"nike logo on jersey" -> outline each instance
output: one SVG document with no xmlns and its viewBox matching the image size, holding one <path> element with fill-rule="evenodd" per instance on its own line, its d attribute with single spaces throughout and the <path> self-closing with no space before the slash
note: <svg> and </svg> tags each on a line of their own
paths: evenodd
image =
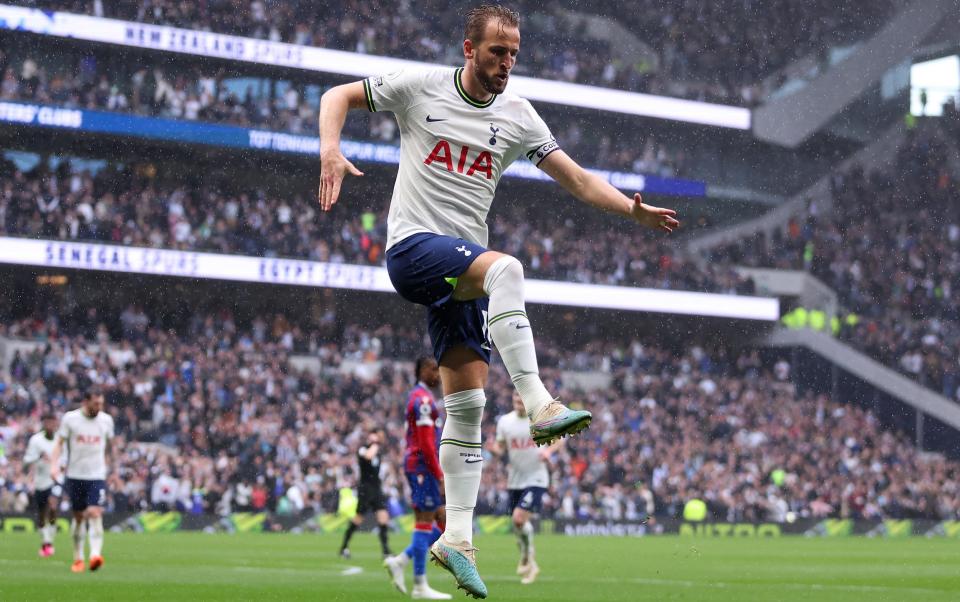
<svg viewBox="0 0 960 602">
<path fill-rule="evenodd" d="M 464 462 L 469 464 L 481 462 L 483 461 L 482 458 L 468 458 L 464 460 Z"/>
<path fill-rule="evenodd" d="M 530 326 L 529 324 L 523 325 L 517 324 L 514 328 L 520 330 L 518 329 L 530 328 Z"/>
<path fill-rule="evenodd" d="M 446 121 L 449 118 L 431 118 L 429 114 L 426 117 L 426 122 L 430 123 Z"/>
</svg>

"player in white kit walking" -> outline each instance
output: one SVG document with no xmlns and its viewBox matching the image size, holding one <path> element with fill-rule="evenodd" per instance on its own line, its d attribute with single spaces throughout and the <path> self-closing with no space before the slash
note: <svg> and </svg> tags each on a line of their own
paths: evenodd
<svg viewBox="0 0 960 602">
<path fill-rule="evenodd" d="M 545 449 L 538 449 L 531 438 L 529 428 L 530 422 L 521 399 L 514 393 L 513 400 L 513 411 L 502 416 L 497 422 L 495 443 L 490 448 L 495 455 L 507 454 L 508 463 L 508 480 L 507 487 L 511 498 L 512 520 L 520 551 L 520 559 L 517 570 L 523 584 L 532 584 L 539 574 L 540 569 L 535 559 L 534 530 L 530 517 L 540 511 L 543 497 L 549 485 L 549 472 L 547 462 L 561 442 L 557 442 Z"/>
<path fill-rule="evenodd" d="M 319 198 L 321 209 L 328 212 L 337 201 L 345 174 L 363 175 L 340 151 L 340 136 L 349 108 L 393 112 L 401 131 L 400 162 L 388 216 L 387 267 L 393 285 L 403 298 L 427 307 L 428 328 L 441 375 L 446 419 L 440 442 L 440 462 L 445 478 L 447 521 L 443 535 L 431 547 L 431 557 L 455 576 L 458 585 L 474 597 L 485 598 L 488 590 L 478 574 L 472 538 L 472 521 L 482 473 L 481 424 L 492 339 L 531 419 L 531 437 L 540 446 L 587 428 L 593 416 L 586 410 L 572 410 L 553 398 L 540 379 L 531 327 L 525 309 L 523 268 L 516 258 L 487 249 L 488 233 L 486 220 L 500 176 L 512 162 L 523 155 L 582 202 L 667 233 L 679 225 L 672 210 L 645 205 L 638 194 L 628 198 L 603 179 L 583 169 L 560 149 L 549 129 L 528 101 L 504 91 L 520 47 L 519 14 L 499 6 L 483 5 L 468 12 L 463 45 L 464 65 L 460 68 L 409 69 L 336 87 L 323 94 L 320 111 L 321 167 Z"/>
<path fill-rule="evenodd" d="M 82 402 L 81 408 L 68 412 L 63 416 L 56 438 L 52 455 L 52 477 L 57 480 L 59 473 L 59 460 L 65 444 L 67 448 L 68 457 L 65 487 L 70 498 L 73 515 L 71 530 L 74 546 L 74 560 L 70 570 L 77 573 L 85 570 L 84 550 L 85 540 L 89 538 L 90 554 L 90 570 L 95 571 L 102 567 L 104 560 L 102 554 L 104 535 L 102 515 L 106 500 L 106 479 L 111 440 L 114 436 L 114 422 L 111 416 L 103 411 L 104 397 L 98 392 L 88 392 Z"/>
<path fill-rule="evenodd" d="M 51 460 L 57 423 L 56 416 L 47 412 L 41 417 L 42 429 L 30 437 L 23 460 L 24 470 L 33 469 L 33 480 L 34 500 L 37 511 L 37 526 L 42 538 L 42 544 L 39 553 L 39 557 L 51 557 L 55 551 L 53 543 L 56 535 L 57 506 L 62 493 L 62 487 L 51 478 Z"/>
</svg>

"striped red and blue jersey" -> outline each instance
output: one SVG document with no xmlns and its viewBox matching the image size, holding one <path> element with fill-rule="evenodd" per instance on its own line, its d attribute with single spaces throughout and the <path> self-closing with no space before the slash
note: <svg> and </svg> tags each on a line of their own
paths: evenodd
<svg viewBox="0 0 960 602">
<path fill-rule="evenodd" d="M 407 430 L 406 439 L 405 470 L 409 473 L 429 473 L 437 479 L 442 479 L 442 472 L 439 465 L 438 444 L 440 433 L 440 414 L 433 395 L 425 385 L 419 383 L 410 393 L 407 404 L 406 413 Z"/>
</svg>

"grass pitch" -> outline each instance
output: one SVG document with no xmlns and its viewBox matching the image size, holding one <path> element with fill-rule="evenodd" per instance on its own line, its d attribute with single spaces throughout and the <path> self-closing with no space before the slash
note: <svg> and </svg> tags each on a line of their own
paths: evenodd
<svg viewBox="0 0 960 602">
<path fill-rule="evenodd" d="M 490 591 L 489 600 L 559 601 L 712 600 L 722 601 L 781 600 L 960 601 L 960 541 L 945 539 L 804 539 L 701 539 L 677 537 L 619 538 L 578 538 L 548 535 L 535 539 L 542 574 L 536 585 L 522 586 L 514 572 L 518 555 L 512 536 L 478 536 L 480 569 Z M 396 601 L 404 598 L 387 584 L 375 536 L 360 532 L 354 537 L 351 562 L 337 557 L 338 535 L 240 534 L 234 535 L 179 532 L 170 534 L 106 534 L 104 569 L 96 573 L 70 573 L 71 547 L 68 536 L 58 536 L 56 555 L 50 559 L 37 558 L 37 534 L 0 534 L 0 600 L 7 602 L 26 600 L 232 600 Z M 452 577 L 430 564 L 427 577 L 437 590 L 455 593 Z M 408 536 L 393 534 L 390 541 L 395 551 L 406 545 Z M 453 600 L 467 599 L 458 591 Z"/>
</svg>

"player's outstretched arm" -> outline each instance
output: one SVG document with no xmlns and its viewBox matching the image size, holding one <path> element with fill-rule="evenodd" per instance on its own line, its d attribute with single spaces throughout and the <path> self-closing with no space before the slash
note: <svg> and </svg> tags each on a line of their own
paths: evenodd
<svg viewBox="0 0 960 602">
<path fill-rule="evenodd" d="M 640 194 L 636 193 L 632 200 L 603 179 L 587 171 L 560 149 L 549 154 L 539 165 L 539 168 L 549 175 L 576 198 L 599 209 L 627 217 L 647 227 L 667 232 L 671 232 L 680 225 L 674 210 L 644 204 Z"/>
<path fill-rule="evenodd" d="M 322 211 L 329 211 L 338 199 L 343 179 L 348 172 L 356 177 L 364 174 L 344 157 L 340 150 L 340 139 L 347 112 L 351 109 L 357 109 L 366 107 L 366 100 L 362 81 L 333 87 L 322 96 L 319 115 L 320 155 L 321 168 L 320 174 L 319 201 Z"/>
</svg>

